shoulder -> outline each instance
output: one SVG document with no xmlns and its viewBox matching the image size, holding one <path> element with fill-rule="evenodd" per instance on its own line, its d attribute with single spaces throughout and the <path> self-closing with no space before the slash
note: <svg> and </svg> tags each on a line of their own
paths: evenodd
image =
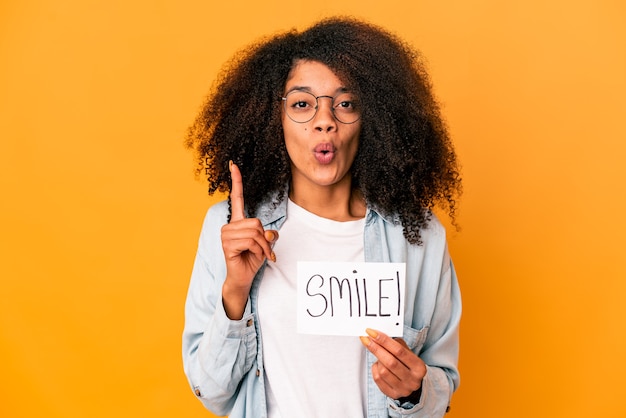
<svg viewBox="0 0 626 418">
<path fill-rule="evenodd" d="M 207 212 L 204 219 L 202 230 L 202 235 L 212 235 L 216 232 L 220 231 L 222 226 L 228 222 L 229 208 L 228 201 L 224 200 L 217 203 L 208 208 Z"/>
<path fill-rule="evenodd" d="M 435 213 L 431 213 L 427 226 L 420 231 L 424 242 L 429 241 L 442 242 L 440 241 L 446 242 L 446 230 L 445 228 Z"/>
<path fill-rule="evenodd" d="M 397 214 L 387 215 L 383 215 L 374 210 L 369 210 L 367 215 L 366 222 L 378 223 L 382 225 L 387 234 L 395 236 L 400 240 L 406 241 L 404 234 L 404 228 Z M 420 233 L 423 244 L 418 246 L 421 247 L 439 243 L 446 243 L 446 229 L 435 214 L 431 212 L 426 226 L 420 229 Z M 414 246 L 417 244 L 410 244 L 407 240 L 407 245 Z"/>
<path fill-rule="evenodd" d="M 216 203 L 209 207 L 207 211 L 206 219 L 213 220 L 217 220 L 222 219 L 225 221 L 227 220 L 229 212 L 229 206 L 227 200 L 223 200 Z"/>
</svg>

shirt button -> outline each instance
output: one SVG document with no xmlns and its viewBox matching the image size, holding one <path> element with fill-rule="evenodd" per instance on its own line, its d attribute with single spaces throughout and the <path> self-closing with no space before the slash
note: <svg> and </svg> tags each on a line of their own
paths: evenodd
<svg viewBox="0 0 626 418">
<path fill-rule="evenodd" d="M 194 391 L 194 392 L 196 396 L 201 397 L 202 395 L 200 390 L 197 386 Z"/>
<path fill-rule="evenodd" d="M 246 324 L 247 327 L 249 327 L 253 325 L 253 320 L 251 319 L 249 319 Z"/>
<path fill-rule="evenodd" d="M 256 376 L 259 377 L 260 375 L 260 371 L 258 368 L 256 371 Z"/>
</svg>

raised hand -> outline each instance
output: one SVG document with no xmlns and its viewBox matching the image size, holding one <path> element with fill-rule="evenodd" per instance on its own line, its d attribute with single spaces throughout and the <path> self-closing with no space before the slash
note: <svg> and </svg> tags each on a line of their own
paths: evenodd
<svg viewBox="0 0 626 418">
<path fill-rule="evenodd" d="M 230 194 L 231 202 L 231 221 L 222 227 L 221 234 L 222 246 L 225 257 L 227 273 L 222 290 L 222 299 L 227 316 L 234 320 L 242 318 L 253 279 L 259 269 L 267 258 L 276 261 L 272 246 L 278 237 L 278 232 L 271 230 L 265 231 L 258 218 L 246 218 L 244 210 L 244 204 L 243 183 L 241 173 L 237 165 L 231 162 L 230 167 L 232 185 Z"/>
<path fill-rule="evenodd" d="M 366 331 L 369 337 L 361 337 L 362 342 L 372 354 L 376 356 L 378 360 L 372 367 L 373 379 L 383 393 L 393 399 L 397 399 L 409 396 L 420 388 L 427 369 L 425 363 L 414 353 L 410 349 L 402 339 L 394 339 L 381 332 L 369 329 Z"/>
</svg>

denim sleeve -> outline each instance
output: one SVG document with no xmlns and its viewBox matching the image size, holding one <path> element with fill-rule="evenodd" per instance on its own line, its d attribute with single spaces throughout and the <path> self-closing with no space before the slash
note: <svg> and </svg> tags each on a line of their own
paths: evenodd
<svg viewBox="0 0 626 418">
<path fill-rule="evenodd" d="M 422 347 L 418 349 L 416 353 L 427 365 L 427 372 L 422 383 L 422 392 L 420 401 L 416 405 L 408 402 L 401 405 L 397 400 L 388 399 L 389 417 L 431 418 L 444 416 L 448 409 L 453 392 L 458 387 L 460 379 L 457 367 L 458 359 L 459 333 L 458 333 L 461 314 L 461 298 L 455 270 L 446 249 L 442 261 L 442 266 L 438 286 L 431 287 L 436 290 L 432 296 L 435 302 L 433 309 L 427 336 Z"/>
<path fill-rule="evenodd" d="M 225 268 L 221 246 L 220 231 L 225 219 L 218 207 L 214 214 L 211 209 L 205 220 L 192 273 L 185 306 L 185 324 L 183 334 L 183 363 L 186 376 L 193 391 L 206 408 L 219 415 L 227 415 L 233 407 L 237 395 L 240 382 L 253 365 L 257 349 L 256 333 L 254 323 L 256 319 L 250 311 L 249 302 L 242 319 L 237 321 L 230 320 L 226 315 L 223 306 L 221 296 L 222 285 L 225 277 Z"/>
</svg>

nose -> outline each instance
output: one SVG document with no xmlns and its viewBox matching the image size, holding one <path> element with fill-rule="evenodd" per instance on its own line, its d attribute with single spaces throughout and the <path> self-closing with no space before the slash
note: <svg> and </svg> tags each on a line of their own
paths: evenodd
<svg viewBox="0 0 626 418">
<path fill-rule="evenodd" d="M 332 107 L 333 97 L 329 96 L 317 96 L 317 110 L 313 121 L 315 129 L 321 132 L 329 132 L 337 128 L 337 121 L 334 115 Z M 329 100 L 319 100 L 323 98 L 331 99 Z"/>
</svg>

